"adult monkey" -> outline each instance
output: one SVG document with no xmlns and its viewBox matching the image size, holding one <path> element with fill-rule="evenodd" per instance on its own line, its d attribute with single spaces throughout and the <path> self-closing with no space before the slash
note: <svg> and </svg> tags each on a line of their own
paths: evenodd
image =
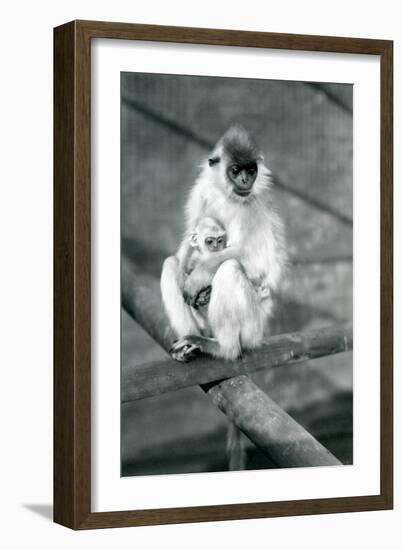
<svg viewBox="0 0 403 550">
<path fill-rule="evenodd" d="M 161 290 L 164 305 L 171 324 L 178 337 L 171 349 L 171 356 L 180 361 L 188 361 L 196 354 L 202 352 L 230 360 L 239 357 L 242 349 L 252 349 L 261 345 L 265 328 L 272 309 L 272 293 L 279 287 L 286 258 L 282 221 L 274 210 L 270 191 L 271 183 L 270 172 L 264 165 L 254 140 L 241 126 L 236 125 L 230 128 L 218 142 L 210 158 L 203 164 L 201 173 L 191 190 L 186 207 L 186 234 L 175 256 L 165 259 L 161 277 Z M 198 325 L 197 318 L 183 296 L 185 278 L 184 267 L 190 252 L 189 236 L 200 219 L 207 216 L 216 219 L 227 231 L 228 247 L 212 255 L 205 270 L 198 270 L 198 277 L 193 277 L 191 286 L 187 285 L 187 300 L 196 308 L 208 303 L 207 316 L 207 327 Z"/>
</svg>

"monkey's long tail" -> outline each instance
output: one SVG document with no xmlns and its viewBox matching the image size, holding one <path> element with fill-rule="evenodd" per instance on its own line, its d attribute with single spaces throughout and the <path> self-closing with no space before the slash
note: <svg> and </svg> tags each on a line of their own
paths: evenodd
<svg viewBox="0 0 403 550">
<path fill-rule="evenodd" d="M 235 424 L 231 422 L 229 425 L 227 435 L 227 444 L 226 448 L 228 459 L 228 464 L 229 470 L 235 471 L 242 470 L 246 470 L 246 449 L 242 432 L 239 430 Z"/>
</svg>

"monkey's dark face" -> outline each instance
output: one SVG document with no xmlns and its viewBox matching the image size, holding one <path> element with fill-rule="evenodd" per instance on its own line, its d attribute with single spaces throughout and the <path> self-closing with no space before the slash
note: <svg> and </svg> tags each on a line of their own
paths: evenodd
<svg viewBox="0 0 403 550">
<path fill-rule="evenodd" d="M 249 196 L 251 192 L 256 179 L 258 170 L 256 160 L 251 162 L 243 163 L 235 162 L 228 165 L 226 172 L 228 178 L 233 188 L 233 192 L 237 195 L 243 197 Z"/>
<path fill-rule="evenodd" d="M 224 234 L 225 235 L 220 235 L 216 236 L 208 235 L 204 238 L 204 245 L 206 249 L 210 252 L 216 252 L 220 251 L 224 249 L 226 245 L 226 235 Z"/>
<path fill-rule="evenodd" d="M 258 177 L 258 165 L 262 158 L 254 141 L 245 129 L 239 125 L 234 125 L 227 131 L 217 144 L 212 156 L 208 160 L 208 164 L 214 170 L 218 170 L 219 177 L 215 177 L 215 182 L 225 189 L 226 194 L 236 195 L 237 201 L 244 199 L 245 201 L 252 194 L 254 185 Z"/>
</svg>

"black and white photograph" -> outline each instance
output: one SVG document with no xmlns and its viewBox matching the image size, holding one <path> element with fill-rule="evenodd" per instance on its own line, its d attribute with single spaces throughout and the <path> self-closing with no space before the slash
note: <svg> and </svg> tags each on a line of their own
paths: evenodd
<svg viewBox="0 0 403 550">
<path fill-rule="evenodd" d="M 398 468 L 403 459 L 403 438 L 395 420 L 403 417 L 402 369 L 403 251 L 403 195 L 401 155 L 403 111 L 398 100 L 403 94 L 403 43 L 398 3 L 387 0 L 379 5 L 343 0 L 328 6 L 317 0 L 271 3 L 251 0 L 246 4 L 212 0 L 185 5 L 183 1 L 103 2 L 71 0 L 41 5 L 23 1 L 4 4 L 2 34 L 2 193 L 0 222 L 2 239 L 1 297 L 3 390 L 0 401 L 2 423 L 0 546 L 6 549 L 143 549 L 240 550 L 262 542 L 286 550 L 396 549 L 402 536 L 403 486 Z"/>
<path fill-rule="evenodd" d="M 353 465 L 353 366 L 352 343 L 353 299 L 353 88 L 352 84 L 121 72 L 121 274 L 122 294 L 121 333 L 121 473 L 122 477 L 267 469 Z"/>
</svg>

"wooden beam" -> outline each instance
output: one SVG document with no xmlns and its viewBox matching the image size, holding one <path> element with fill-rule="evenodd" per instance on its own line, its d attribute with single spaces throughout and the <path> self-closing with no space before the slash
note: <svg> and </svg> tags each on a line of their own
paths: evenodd
<svg viewBox="0 0 403 550">
<path fill-rule="evenodd" d="M 168 357 L 164 360 L 137 366 L 125 365 L 122 369 L 122 402 L 128 402 L 199 384 L 203 384 L 243 374 L 251 373 L 257 370 L 277 367 L 329 355 L 348 351 L 353 348 L 352 327 L 329 327 L 309 331 L 284 334 L 269 338 L 263 346 L 255 351 L 246 353 L 241 359 L 234 361 L 217 360 L 203 355 L 189 363 L 182 364 Z"/>
<path fill-rule="evenodd" d="M 278 405 L 247 376 L 243 375 L 225 380 L 211 387 L 207 392 L 214 402 L 242 432 L 261 449 L 280 467 L 300 467 L 341 465 L 341 462 Z"/>
</svg>

